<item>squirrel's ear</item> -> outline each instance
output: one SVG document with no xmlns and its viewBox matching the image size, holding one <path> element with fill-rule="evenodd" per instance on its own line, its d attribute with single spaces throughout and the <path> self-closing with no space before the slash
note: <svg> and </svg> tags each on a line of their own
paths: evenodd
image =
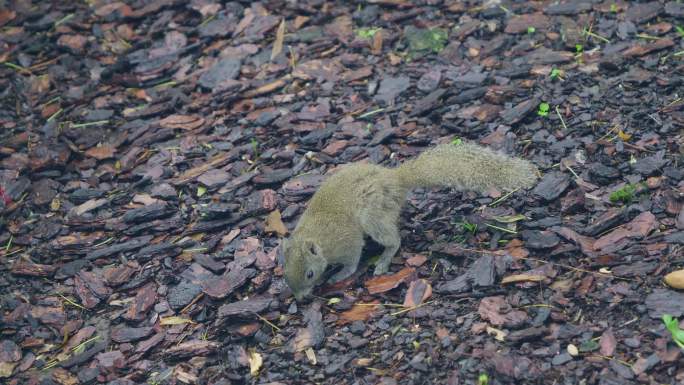
<svg viewBox="0 0 684 385">
<path fill-rule="evenodd" d="M 308 251 L 313 255 L 320 255 L 321 253 L 321 249 L 314 241 L 308 240 L 305 242 L 305 247 L 307 251 Z"/>
</svg>

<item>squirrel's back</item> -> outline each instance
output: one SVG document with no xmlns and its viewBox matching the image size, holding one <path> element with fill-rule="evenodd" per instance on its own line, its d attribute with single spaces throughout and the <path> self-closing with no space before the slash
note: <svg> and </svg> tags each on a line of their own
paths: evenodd
<svg viewBox="0 0 684 385">
<path fill-rule="evenodd" d="M 519 188 L 527 188 L 533 185 L 537 179 L 537 168 L 529 161 L 503 154 L 482 146 L 471 143 L 445 144 L 439 145 L 420 154 L 415 160 L 407 161 L 398 168 L 398 174 L 403 184 L 409 188 L 442 186 L 456 188 L 462 190 L 473 190 L 481 193 L 491 188 L 495 188 L 499 190 L 513 190 Z"/>
</svg>

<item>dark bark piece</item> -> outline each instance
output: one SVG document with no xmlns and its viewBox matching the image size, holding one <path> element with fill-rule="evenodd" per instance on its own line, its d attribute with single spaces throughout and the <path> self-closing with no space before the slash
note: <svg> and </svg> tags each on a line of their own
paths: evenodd
<svg viewBox="0 0 684 385">
<path fill-rule="evenodd" d="M 153 238 L 153 236 L 140 236 L 142 237 L 131 239 L 126 242 L 95 250 L 88 253 L 86 257 L 87 260 L 93 260 L 106 257 L 112 256 L 120 253 L 127 252 L 139 249 L 143 247 L 148 244 Z"/>
<path fill-rule="evenodd" d="M 177 285 L 170 288 L 167 298 L 170 306 L 175 310 L 179 310 L 190 304 L 196 296 L 202 292 L 202 287 L 187 280 L 183 280 Z"/>
<path fill-rule="evenodd" d="M 135 352 L 139 353 L 143 353 L 147 352 L 155 347 L 159 346 L 164 340 L 166 336 L 166 332 L 163 331 L 156 334 L 150 338 L 144 341 L 142 341 L 135 347 Z"/>
<path fill-rule="evenodd" d="M 248 279 L 249 279 L 256 275 L 256 269 L 234 269 L 218 277 L 208 279 L 205 281 L 201 282 L 203 292 L 213 298 L 220 299 L 224 298 L 230 294 L 235 290 L 246 283 Z"/>
<path fill-rule="evenodd" d="M 120 327 L 112 329 L 111 334 L 111 339 L 118 343 L 131 342 L 139 340 L 149 336 L 155 331 L 152 327 L 142 327 L 138 328 L 124 327 Z"/>
<path fill-rule="evenodd" d="M 410 87 L 410 78 L 403 76 L 395 77 L 385 76 L 382 80 L 377 94 L 374 99 L 377 101 L 389 105 L 394 104 L 395 99 Z"/>
<path fill-rule="evenodd" d="M 680 17 L 684 17 L 684 3 L 683 3 L 672 1 L 666 4 L 664 9 L 667 14 L 671 16 Z"/>
<path fill-rule="evenodd" d="M 81 276 L 77 275 L 74 277 L 75 289 L 76 293 L 78 296 L 82 305 L 88 309 L 92 309 L 96 307 L 100 302 L 100 298 L 93 293 L 88 286 L 85 281 Z"/>
<path fill-rule="evenodd" d="M 13 362 L 17 362 L 21 360 L 22 356 L 21 350 L 18 345 L 14 342 L 10 340 L 5 339 L 0 342 L 0 362 L 5 363 Z"/>
<path fill-rule="evenodd" d="M 123 215 L 122 220 L 127 223 L 137 223 L 146 222 L 169 216 L 175 211 L 171 206 L 164 203 L 153 203 L 142 207 L 130 210 Z"/>
<path fill-rule="evenodd" d="M 500 113 L 501 119 L 508 125 L 514 125 L 518 123 L 529 113 L 533 110 L 536 109 L 540 102 L 538 98 L 532 98 L 532 99 L 524 101 L 518 104 L 512 108 L 505 110 Z"/>
<path fill-rule="evenodd" d="M 656 289 L 645 298 L 645 304 L 648 309 L 650 318 L 659 319 L 665 314 L 669 314 L 675 317 L 680 317 L 684 312 L 684 293 L 679 292 L 667 289 Z"/>
<path fill-rule="evenodd" d="M 546 249 L 551 248 L 557 246 L 560 242 L 560 240 L 553 232 L 549 231 L 526 230 L 522 232 L 522 236 L 524 240 L 527 247 L 535 249 Z"/>
<path fill-rule="evenodd" d="M 12 266 L 11 270 L 12 274 L 16 275 L 20 275 L 36 277 L 48 277 L 52 276 L 57 269 L 57 267 L 50 265 L 36 264 L 31 261 L 24 258 L 18 258 Z"/>
<path fill-rule="evenodd" d="M 544 9 L 544 13 L 551 15 L 574 15 L 585 12 L 589 11 L 593 8 L 591 2 L 584 2 L 568 1 L 568 2 L 553 4 L 549 6 Z"/>
<path fill-rule="evenodd" d="M 221 88 L 226 81 L 236 79 L 240 72 L 241 64 L 240 60 L 232 58 L 225 58 L 218 61 L 199 78 L 199 84 L 205 88 L 214 89 Z"/>
<path fill-rule="evenodd" d="M 185 358 L 189 358 L 208 355 L 216 351 L 220 346 L 218 342 L 199 340 L 193 340 L 174 345 L 164 350 L 163 354 L 168 359 L 174 359 L 176 360 Z"/>
<path fill-rule="evenodd" d="M 148 284 L 138 291 L 133 301 L 126 312 L 121 316 L 130 321 L 141 321 L 146 317 L 147 313 L 156 302 L 156 285 L 152 283 Z"/>
<path fill-rule="evenodd" d="M 280 170 L 275 170 L 258 175 L 253 178 L 253 182 L 258 185 L 267 185 L 281 183 L 287 180 L 294 175 L 293 171 L 290 169 L 278 169 Z"/>
<path fill-rule="evenodd" d="M 222 305 L 218 310 L 218 316 L 219 320 L 235 317 L 250 319 L 255 317 L 254 314 L 258 314 L 266 310 L 277 302 L 273 296 L 260 296 L 258 297 L 250 297 L 249 299 Z"/>
<path fill-rule="evenodd" d="M 529 14 L 517 15 L 509 18 L 504 31 L 505 33 L 516 34 L 527 32 L 529 27 L 533 27 L 538 30 L 545 30 L 549 28 L 551 24 L 549 17 L 541 13 L 533 13 Z"/>
<path fill-rule="evenodd" d="M 655 1 L 650 3 L 633 4 L 629 7 L 625 13 L 625 19 L 639 24 L 643 23 L 656 17 L 663 11 L 663 5 L 659 2 Z"/>
<path fill-rule="evenodd" d="M 570 185 L 570 178 L 565 174 L 558 172 L 552 172 L 547 174 L 546 174 L 533 190 L 533 193 L 547 201 L 552 201 L 558 198 Z"/>
<path fill-rule="evenodd" d="M 409 116 L 421 116 L 441 106 L 440 99 L 446 94 L 447 90 L 443 88 L 434 91 L 417 101 L 414 106 Z"/>
<path fill-rule="evenodd" d="M 210 256 L 205 254 L 193 254 L 193 260 L 202 266 L 210 270 L 215 273 L 220 273 L 224 271 L 226 267 L 224 263 L 219 262 L 215 260 Z"/>
</svg>

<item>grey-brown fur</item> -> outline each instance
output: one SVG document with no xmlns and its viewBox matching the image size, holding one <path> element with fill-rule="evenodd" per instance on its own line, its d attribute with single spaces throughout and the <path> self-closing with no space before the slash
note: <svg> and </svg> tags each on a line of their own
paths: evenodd
<svg viewBox="0 0 684 385">
<path fill-rule="evenodd" d="M 483 192 L 492 187 L 502 190 L 531 187 L 537 179 L 537 169 L 531 162 L 522 159 L 510 157 L 475 144 L 465 143 L 459 145 L 447 144 L 440 145 L 421 154 L 417 159 L 406 162 L 398 168 L 392 169 L 374 165 L 357 163 L 346 165 L 326 180 L 312 198 L 306 210 L 301 217 L 290 239 L 284 242 L 284 277 L 298 300 L 306 297 L 324 278 L 326 269 L 333 264 L 339 264 L 344 267 L 329 280 L 333 282 L 347 278 L 356 271 L 364 243 L 365 234 L 386 248 L 377 262 L 374 275 L 387 273 L 392 258 L 400 247 L 399 216 L 409 190 L 418 187 L 446 186 L 464 190 Z"/>
</svg>

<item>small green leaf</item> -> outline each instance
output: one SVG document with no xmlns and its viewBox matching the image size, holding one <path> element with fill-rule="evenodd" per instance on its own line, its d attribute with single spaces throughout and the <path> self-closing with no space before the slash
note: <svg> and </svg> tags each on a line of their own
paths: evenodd
<svg viewBox="0 0 684 385">
<path fill-rule="evenodd" d="M 537 112 L 539 116 L 544 117 L 548 116 L 549 112 L 550 106 L 548 103 L 544 102 L 540 103 L 540 104 Z"/>
<path fill-rule="evenodd" d="M 333 305 L 338 303 L 341 302 L 341 299 L 337 297 L 332 297 L 334 298 L 330 298 L 327 303 L 329 305 Z"/>
<path fill-rule="evenodd" d="M 596 341 L 592 339 L 581 343 L 579 347 L 579 351 L 582 352 L 589 352 L 597 350 L 600 346 L 599 345 Z"/>
<path fill-rule="evenodd" d="M 197 189 L 197 197 L 201 197 L 202 196 L 207 192 L 207 188 L 205 186 L 199 185 Z"/>
<path fill-rule="evenodd" d="M 583 52 L 583 45 L 581 44 L 576 44 L 575 46 L 576 50 L 576 54 L 577 52 L 578 54 Z"/>
<path fill-rule="evenodd" d="M 477 384 L 480 385 L 488 385 L 489 383 L 489 378 L 487 374 L 485 373 L 481 373 L 478 378 L 478 380 Z"/>
<path fill-rule="evenodd" d="M 673 341 L 682 349 L 684 349 L 684 330 L 679 329 L 679 323 L 678 319 L 677 319 L 672 316 L 668 314 L 664 314 L 662 317 L 663 322 L 668 330 L 671 334 Z"/>
<path fill-rule="evenodd" d="M 535 33 L 536 29 L 535 27 L 531 26 L 530 25 L 527 29 L 527 33 L 530 34 L 531 34 Z"/>
<path fill-rule="evenodd" d="M 460 145 L 462 144 L 462 140 L 459 138 L 457 137 L 453 139 L 451 143 L 454 145 Z"/>
<path fill-rule="evenodd" d="M 356 31 L 356 35 L 360 38 L 368 40 L 368 39 L 372 39 L 377 32 L 382 28 L 361 28 Z"/>
</svg>

